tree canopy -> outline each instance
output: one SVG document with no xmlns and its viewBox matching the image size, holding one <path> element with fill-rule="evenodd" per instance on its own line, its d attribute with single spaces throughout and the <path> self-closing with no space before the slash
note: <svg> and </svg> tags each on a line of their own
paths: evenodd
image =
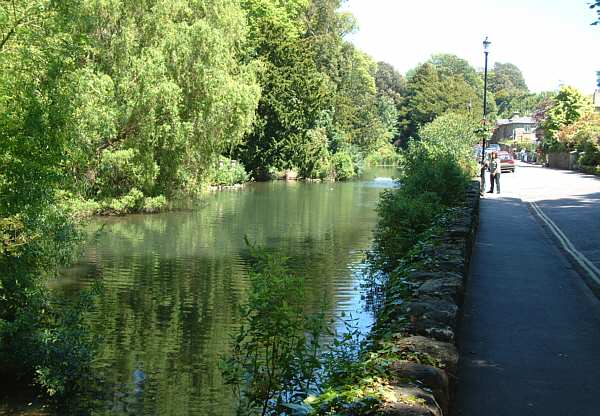
<svg viewBox="0 0 600 416">
<path fill-rule="evenodd" d="M 405 103 L 400 113 L 401 120 L 400 122 L 401 134 L 404 140 L 417 135 L 419 127 L 432 121 L 437 117 L 449 111 L 468 114 L 479 115 L 483 113 L 483 82 L 479 74 L 464 60 L 453 55 L 443 54 L 435 55 L 427 62 L 418 66 L 409 72 L 407 77 L 406 96 Z M 489 94 L 488 105 L 488 113 L 493 117 L 496 111 L 493 94 Z"/>
</svg>

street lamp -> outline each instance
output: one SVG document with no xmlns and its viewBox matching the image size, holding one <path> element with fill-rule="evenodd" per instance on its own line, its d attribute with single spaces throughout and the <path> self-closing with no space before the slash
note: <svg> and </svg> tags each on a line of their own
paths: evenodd
<svg viewBox="0 0 600 416">
<path fill-rule="evenodd" d="M 487 123 L 487 81 L 488 63 L 488 59 L 489 49 L 491 44 L 487 36 L 483 42 L 484 52 L 485 57 L 484 76 L 484 85 L 483 108 L 483 124 L 484 130 L 482 142 L 482 164 L 485 157 L 485 151 L 486 145 L 485 140 L 486 132 L 485 128 Z"/>
</svg>

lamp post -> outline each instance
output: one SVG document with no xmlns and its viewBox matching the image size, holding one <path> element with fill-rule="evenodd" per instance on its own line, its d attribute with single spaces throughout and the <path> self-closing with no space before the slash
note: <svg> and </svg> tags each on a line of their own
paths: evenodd
<svg viewBox="0 0 600 416">
<path fill-rule="evenodd" d="M 491 44 L 487 36 L 483 42 L 484 52 L 485 57 L 484 76 L 484 85 L 483 108 L 483 123 L 484 131 L 482 141 L 482 164 L 485 158 L 486 138 L 486 133 L 485 128 L 487 124 L 487 83 L 488 63 L 488 59 L 489 49 Z"/>
</svg>

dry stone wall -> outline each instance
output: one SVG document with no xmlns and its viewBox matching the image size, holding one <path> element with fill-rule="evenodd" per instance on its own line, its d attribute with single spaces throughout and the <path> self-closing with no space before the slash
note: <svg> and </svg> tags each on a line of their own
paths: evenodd
<svg viewBox="0 0 600 416">
<path fill-rule="evenodd" d="M 464 205 L 456 209 L 454 219 L 444 227 L 443 232 L 428 239 L 411 258 L 414 266 L 407 275 L 406 283 L 411 289 L 410 299 L 407 303 L 399 302 L 385 305 L 388 322 L 378 322 L 376 330 L 380 332 L 391 326 L 392 332 L 400 328 L 398 333 L 392 337 L 395 349 L 405 359 L 390 362 L 386 382 L 393 393 L 387 395 L 382 408 L 383 414 L 393 416 L 442 416 L 448 414 L 451 404 L 459 356 L 455 344 L 456 334 L 469 266 L 470 258 L 478 224 L 479 200 L 479 182 L 469 187 Z M 394 319 L 403 321 L 400 325 L 395 325 Z"/>
</svg>

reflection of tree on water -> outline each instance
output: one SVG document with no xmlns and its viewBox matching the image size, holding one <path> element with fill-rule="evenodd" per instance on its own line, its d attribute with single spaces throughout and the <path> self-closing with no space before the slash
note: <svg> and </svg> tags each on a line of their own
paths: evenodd
<svg viewBox="0 0 600 416">
<path fill-rule="evenodd" d="M 138 367 L 135 368 L 132 374 L 132 382 L 128 383 L 125 383 L 115 387 L 112 400 L 105 407 L 106 409 L 115 414 L 132 414 L 139 415 L 144 413 L 143 399 L 144 387 L 146 380 L 146 375 L 142 369 L 140 368 L 142 364 L 138 362 Z"/>
<path fill-rule="evenodd" d="M 223 385 L 217 361 L 229 344 L 229 336 L 238 325 L 240 304 L 244 302 L 248 288 L 244 234 L 254 243 L 274 247 L 290 258 L 291 269 L 305 277 L 307 290 L 306 307 L 308 311 L 317 311 L 324 296 L 329 299 L 329 315 L 333 316 L 340 310 L 354 307 L 356 277 L 348 266 L 361 261 L 363 250 L 369 246 L 375 221 L 374 205 L 380 190 L 355 183 L 337 184 L 297 184 L 293 187 L 277 183 L 251 185 L 247 191 L 214 194 L 199 211 L 184 211 L 148 216 L 134 216 L 109 220 L 99 241 L 88 249 L 88 256 L 83 263 L 92 266 L 84 280 L 102 279 L 106 289 L 91 320 L 94 329 L 103 339 L 97 366 L 104 368 L 107 389 L 115 388 L 114 400 L 104 408 L 112 414 L 226 415 L 233 411 L 229 390 Z M 144 373 L 143 382 L 136 384 L 134 374 Z"/>
</svg>

